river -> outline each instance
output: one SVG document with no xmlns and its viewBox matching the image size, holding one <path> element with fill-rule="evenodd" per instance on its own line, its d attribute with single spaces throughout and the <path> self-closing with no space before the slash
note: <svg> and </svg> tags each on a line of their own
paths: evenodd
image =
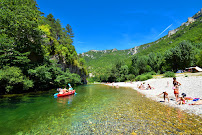
<svg viewBox="0 0 202 135">
<path fill-rule="evenodd" d="M 115 88 L 108 86 L 98 84 L 94 85 L 89 85 L 79 86 L 75 88 L 78 94 L 65 97 L 56 98 L 52 97 L 56 90 L 51 90 L 46 92 L 27 94 L 3 98 L 0 99 L 0 135 L 19 134 L 149 134 L 180 134 L 178 133 L 187 134 L 202 134 L 201 121 L 202 121 L 201 117 L 195 115 L 191 115 L 183 112 L 178 109 L 172 108 L 146 98 L 145 96 L 130 88 Z"/>
</svg>

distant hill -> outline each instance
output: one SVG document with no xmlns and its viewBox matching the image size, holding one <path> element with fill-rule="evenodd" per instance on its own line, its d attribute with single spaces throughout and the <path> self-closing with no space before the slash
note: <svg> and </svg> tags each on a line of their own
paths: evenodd
<svg viewBox="0 0 202 135">
<path fill-rule="evenodd" d="M 169 31 L 167 35 L 153 42 L 134 47 L 134 48 L 123 50 L 111 49 L 113 50 L 92 50 L 85 53 L 79 54 L 79 55 L 85 59 L 88 69 L 89 73 L 93 73 L 91 74 L 96 75 L 102 74 L 105 71 L 109 70 L 117 61 L 121 61 L 125 62 L 125 64 L 129 65 L 132 57 L 135 55 L 147 55 L 152 52 L 156 53 L 158 52 L 163 53 L 167 50 L 177 45 L 181 42 L 185 40 L 194 43 L 201 43 L 202 41 L 202 9 L 192 17 L 188 18 L 187 22 L 181 24 L 181 26 L 176 29 Z"/>
</svg>

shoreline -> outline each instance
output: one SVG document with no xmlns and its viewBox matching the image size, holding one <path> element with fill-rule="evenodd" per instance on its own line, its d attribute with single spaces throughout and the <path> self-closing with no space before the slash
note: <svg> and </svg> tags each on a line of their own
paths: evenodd
<svg viewBox="0 0 202 135">
<path fill-rule="evenodd" d="M 192 102 L 190 101 L 186 101 L 186 104 L 182 105 L 177 105 L 175 99 L 174 93 L 172 87 L 173 87 L 172 80 L 174 79 L 170 78 L 158 78 L 154 79 L 155 78 L 144 81 L 132 82 L 121 82 L 106 84 L 104 85 L 119 87 L 129 87 L 145 95 L 146 97 L 151 99 L 155 101 L 169 106 L 172 107 L 180 109 L 187 113 L 192 114 L 198 115 L 198 116 L 202 117 L 202 105 L 188 105 Z M 187 97 L 198 98 L 202 99 L 202 76 L 195 76 L 185 77 L 179 76 L 181 77 L 176 77 L 177 79 L 181 84 L 180 88 L 179 89 L 179 98 L 181 95 L 181 93 L 186 93 Z M 152 85 L 150 86 L 155 88 L 154 89 L 148 90 L 140 90 L 137 86 L 141 84 L 144 82 L 145 88 L 148 84 Z M 158 95 L 165 91 L 167 92 L 170 99 L 169 104 L 167 98 L 164 103 L 163 95 L 159 96 L 156 95 Z"/>
</svg>

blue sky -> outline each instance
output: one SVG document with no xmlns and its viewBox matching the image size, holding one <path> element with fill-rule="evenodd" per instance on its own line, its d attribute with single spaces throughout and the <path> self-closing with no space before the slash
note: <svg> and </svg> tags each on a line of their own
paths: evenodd
<svg viewBox="0 0 202 135">
<path fill-rule="evenodd" d="M 187 18 L 192 16 L 199 11 L 202 7 L 202 0 L 171 0 L 167 1 L 161 0 L 36 0 L 38 5 L 41 11 L 47 15 L 51 12 L 55 18 L 60 20 L 64 28 L 67 23 L 71 25 L 75 34 L 74 43 L 77 53 L 86 52 L 90 50 L 103 50 L 116 48 L 119 50 L 127 49 L 147 43 L 154 41 L 158 39 L 163 36 L 167 35 L 168 31 L 179 27 L 182 23 L 187 21 Z M 164 33 L 163 31 L 167 28 L 168 28 Z"/>
</svg>

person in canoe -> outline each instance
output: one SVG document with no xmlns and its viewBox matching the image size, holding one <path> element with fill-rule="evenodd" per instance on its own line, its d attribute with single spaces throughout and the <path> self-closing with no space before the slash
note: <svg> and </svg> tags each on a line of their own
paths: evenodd
<svg viewBox="0 0 202 135">
<path fill-rule="evenodd" d="M 69 91 L 72 91 L 73 89 L 70 83 L 69 85 L 68 83 L 69 87 Z"/>
<path fill-rule="evenodd" d="M 66 87 L 63 89 L 63 93 L 65 93 L 69 91 Z"/>
<path fill-rule="evenodd" d="M 56 90 L 60 93 L 58 94 L 63 94 L 63 89 L 62 88 L 58 88 L 58 90 Z"/>
</svg>

